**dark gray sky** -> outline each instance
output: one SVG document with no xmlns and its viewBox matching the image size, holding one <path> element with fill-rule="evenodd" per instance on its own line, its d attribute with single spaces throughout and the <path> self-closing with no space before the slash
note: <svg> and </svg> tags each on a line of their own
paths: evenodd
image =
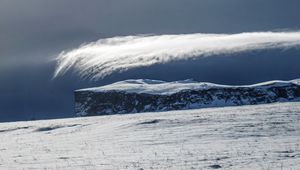
<svg viewBox="0 0 300 170">
<path fill-rule="evenodd" d="M 300 0 L 228 0 L 224 1 L 216 0 L 102 0 L 28 0 L 24 1 L 12 0 L 0 0 L 0 117 L 0 121 L 17 120 L 27 120 L 33 118 L 45 118 L 68 117 L 73 116 L 73 89 L 101 85 L 129 78 L 148 78 L 170 80 L 193 78 L 200 81 L 211 81 L 216 83 L 237 84 L 246 84 L 275 79 L 291 79 L 300 77 L 300 49 L 293 49 L 285 51 L 279 50 L 272 50 L 239 54 L 243 57 L 218 57 L 193 61 L 176 62 L 132 70 L 121 74 L 116 74 L 96 82 L 81 80 L 71 73 L 57 79 L 51 80 L 55 65 L 53 58 L 63 50 L 75 48 L 83 43 L 109 37 L 124 35 L 145 34 L 214 33 L 233 33 L 263 31 L 290 30 L 300 30 Z"/>
</svg>

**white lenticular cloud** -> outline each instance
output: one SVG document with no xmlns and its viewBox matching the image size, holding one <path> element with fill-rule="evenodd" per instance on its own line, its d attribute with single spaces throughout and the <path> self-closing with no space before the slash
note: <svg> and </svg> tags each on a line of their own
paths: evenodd
<svg viewBox="0 0 300 170">
<path fill-rule="evenodd" d="M 56 77 L 65 73 L 71 69 L 76 72 L 79 76 L 86 78 L 97 79 L 103 78 L 113 73 L 125 71 L 129 69 L 148 66 L 161 63 L 167 63 L 173 61 L 186 60 L 223 54 L 231 54 L 246 51 L 279 48 L 283 48 L 300 47 L 300 31 L 295 32 L 259 32 L 232 34 L 203 34 L 199 33 L 195 34 L 163 35 L 144 35 L 134 36 L 116 37 L 98 40 L 98 41 L 82 45 L 78 48 L 65 52 L 64 50 L 57 58 L 57 66 L 54 75 Z"/>
</svg>

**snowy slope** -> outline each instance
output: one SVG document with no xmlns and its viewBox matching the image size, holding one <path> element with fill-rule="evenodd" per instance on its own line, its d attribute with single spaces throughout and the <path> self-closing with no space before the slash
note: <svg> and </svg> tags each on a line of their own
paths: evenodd
<svg viewBox="0 0 300 170">
<path fill-rule="evenodd" d="M 7 123 L 0 123 L 0 169 L 112 169 L 212 169 L 216 168 L 225 169 L 295 169 L 300 169 L 300 103 L 281 103 L 264 105 L 201 109 L 194 110 L 147 113 L 66 119 Z"/>
</svg>

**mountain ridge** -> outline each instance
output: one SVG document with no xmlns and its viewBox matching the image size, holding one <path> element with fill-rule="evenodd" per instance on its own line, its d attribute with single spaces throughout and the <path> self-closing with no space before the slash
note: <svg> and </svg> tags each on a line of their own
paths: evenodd
<svg viewBox="0 0 300 170">
<path fill-rule="evenodd" d="M 230 106 L 249 105 L 279 102 L 294 101 L 300 101 L 300 79 L 296 79 L 289 81 L 276 80 L 249 85 L 241 85 L 237 86 L 223 85 L 205 82 L 197 82 L 190 79 L 181 81 L 167 82 L 158 80 L 142 79 L 132 79 L 118 82 L 109 85 L 91 88 L 77 90 L 74 92 L 75 96 L 75 111 L 76 115 L 81 116 L 117 114 L 160 111 L 177 110 L 213 107 Z"/>
</svg>

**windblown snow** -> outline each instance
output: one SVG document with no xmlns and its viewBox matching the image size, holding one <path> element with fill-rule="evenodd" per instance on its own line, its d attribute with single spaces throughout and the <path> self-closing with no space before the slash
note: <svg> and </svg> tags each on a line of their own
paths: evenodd
<svg viewBox="0 0 300 170">
<path fill-rule="evenodd" d="M 5 123 L 0 123 L 0 169 L 99 169 L 103 170 L 108 169 L 199 169 L 276 169 L 280 170 L 291 169 L 299 169 L 300 161 L 300 103 L 296 102 L 280 103 L 264 105 L 215 108 L 192 110 L 134 114 L 52 120 Z"/>
<path fill-rule="evenodd" d="M 57 66 L 54 75 L 56 77 L 64 74 L 71 69 L 80 76 L 85 78 L 98 79 L 108 76 L 114 73 L 122 72 L 130 69 L 149 66 L 157 64 L 166 63 L 174 61 L 188 60 L 219 55 L 233 54 L 243 52 L 256 50 L 300 48 L 300 31 L 289 32 L 252 32 L 233 34 L 206 34 L 202 33 L 190 34 L 164 35 L 143 35 L 116 37 L 101 39 L 95 42 L 86 43 L 72 50 L 63 51 L 57 58 Z"/>
</svg>

